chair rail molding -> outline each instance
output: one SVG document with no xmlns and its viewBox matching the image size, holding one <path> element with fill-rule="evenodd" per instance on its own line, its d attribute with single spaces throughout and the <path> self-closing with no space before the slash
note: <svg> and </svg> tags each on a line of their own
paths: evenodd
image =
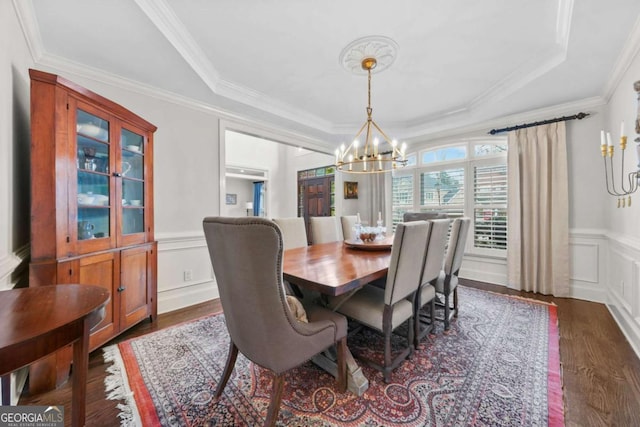
<svg viewBox="0 0 640 427">
<path fill-rule="evenodd" d="M 158 242 L 158 313 L 164 313 L 217 298 L 219 295 L 213 272 L 203 231 L 191 230 L 192 231 L 156 233 L 156 238 Z"/>
</svg>

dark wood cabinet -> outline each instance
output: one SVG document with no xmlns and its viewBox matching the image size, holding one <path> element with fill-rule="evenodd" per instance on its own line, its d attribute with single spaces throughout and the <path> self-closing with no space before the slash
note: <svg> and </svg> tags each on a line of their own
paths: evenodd
<svg viewBox="0 0 640 427">
<path fill-rule="evenodd" d="M 97 348 L 128 328 L 148 317 L 154 319 L 157 313 L 156 288 L 157 253 L 153 223 L 153 137 L 156 127 L 123 107 L 59 76 L 31 69 L 31 247 L 30 286 L 59 285 L 74 283 L 101 286 L 111 293 L 104 320 L 93 329 L 90 339 L 90 350 Z M 71 354 L 63 350 L 33 366 L 30 372 L 30 392 L 47 391 L 67 379 Z"/>
</svg>

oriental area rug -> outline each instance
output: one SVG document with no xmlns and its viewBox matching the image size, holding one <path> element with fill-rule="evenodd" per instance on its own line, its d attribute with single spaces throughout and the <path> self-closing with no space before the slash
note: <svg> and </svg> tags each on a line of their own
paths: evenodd
<svg viewBox="0 0 640 427">
<path fill-rule="evenodd" d="M 369 382 L 369 389 L 360 398 L 350 392 L 341 393 L 336 389 L 334 378 L 310 362 L 288 372 L 277 426 L 563 426 L 564 420 L 556 307 L 551 304 L 459 287 L 460 313 L 447 332 L 438 321 L 435 332 L 423 340 L 418 350 L 393 373 L 389 384 L 385 384 L 381 373 L 364 365 L 363 370 Z M 119 406 L 122 425 L 139 426 L 261 426 L 266 416 L 272 384 L 272 374 L 239 355 L 234 370 L 221 398 L 216 401 L 213 396 L 225 364 L 229 339 L 222 313 L 175 326 L 105 348 L 105 361 L 112 362 L 106 382 L 108 398 L 122 401 Z M 366 353 L 370 358 L 383 351 L 382 336 L 366 331 L 348 338 L 348 347 L 355 353 Z"/>
</svg>

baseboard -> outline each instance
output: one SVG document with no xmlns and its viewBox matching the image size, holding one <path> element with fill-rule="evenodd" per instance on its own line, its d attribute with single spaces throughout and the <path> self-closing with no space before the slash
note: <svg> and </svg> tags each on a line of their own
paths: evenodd
<svg viewBox="0 0 640 427">
<path fill-rule="evenodd" d="M 173 288 L 158 292 L 158 312 L 159 314 L 168 312 L 183 308 L 210 300 L 219 298 L 218 290 L 214 280 L 209 280 L 184 286 Z"/>
<path fill-rule="evenodd" d="M 616 305 L 606 304 L 607 307 L 612 316 L 620 328 L 623 334 L 636 354 L 636 355 L 640 360 L 640 327 L 638 327 L 638 322 L 636 322 L 627 315 L 624 310 L 619 310 Z"/>
</svg>

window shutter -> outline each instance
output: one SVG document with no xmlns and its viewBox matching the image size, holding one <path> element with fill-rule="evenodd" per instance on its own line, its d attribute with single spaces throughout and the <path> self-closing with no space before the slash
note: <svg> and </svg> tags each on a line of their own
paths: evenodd
<svg viewBox="0 0 640 427">
<path fill-rule="evenodd" d="M 507 170 L 506 165 L 493 165 L 489 166 L 475 166 L 474 172 L 474 246 L 479 248 L 500 249 L 506 249 L 507 216 Z"/>
</svg>

